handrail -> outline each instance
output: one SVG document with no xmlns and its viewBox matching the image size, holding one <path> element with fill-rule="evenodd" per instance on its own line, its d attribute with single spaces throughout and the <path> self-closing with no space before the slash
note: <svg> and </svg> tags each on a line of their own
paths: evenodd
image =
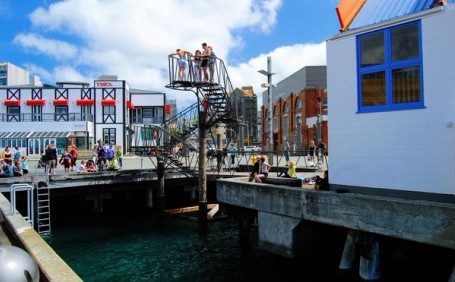
<svg viewBox="0 0 455 282">
<path fill-rule="evenodd" d="M 12 184 L 10 187 L 10 206 L 11 206 L 10 210 L 13 215 L 15 215 L 16 211 L 16 192 L 19 191 L 27 191 L 27 213 L 24 217 L 24 218 L 33 228 L 34 220 L 34 208 L 33 191 L 34 187 L 32 185 L 23 183 L 18 183 L 20 184 Z"/>
</svg>

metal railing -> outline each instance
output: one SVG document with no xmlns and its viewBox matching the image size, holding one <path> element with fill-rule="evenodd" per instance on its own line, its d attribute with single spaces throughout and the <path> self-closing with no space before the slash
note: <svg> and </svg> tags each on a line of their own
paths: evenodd
<svg viewBox="0 0 455 282">
<path fill-rule="evenodd" d="M 93 122 L 94 118 L 92 114 L 82 113 L 44 113 L 40 114 L 32 113 L 8 114 L 2 113 L 4 114 L 0 114 L 0 122 L 56 122 L 54 121 L 63 122 L 84 121 L 88 121 Z"/>
<path fill-rule="evenodd" d="M 34 221 L 34 208 L 33 191 L 34 187 L 29 184 L 22 183 L 18 184 L 12 184 L 10 187 L 10 203 L 11 207 L 10 210 L 13 215 L 17 214 L 16 213 L 16 192 L 21 191 L 26 191 L 27 195 L 26 194 L 27 210 L 27 214 L 23 216 L 26 221 L 33 227 Z"/>
</svg>

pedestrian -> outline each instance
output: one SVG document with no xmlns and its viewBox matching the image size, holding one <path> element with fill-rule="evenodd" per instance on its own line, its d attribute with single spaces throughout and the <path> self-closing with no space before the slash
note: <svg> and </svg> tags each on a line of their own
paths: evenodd
<svg viewBox="0 0 455 282">
<path fill-rule="evenodd" d="M 45 149 L 45 158 L 47 162 L 48 172 L 50 174 L 55 174 L 55 170 L 57 166 L 57 151 L 54 144 L 49 144 L 47 147 L 46 151 Z"/>
<path fill-rule="evenodd" d="M 321 159 L 322 164 L 324 159 L 325 154 L 326 146 L 321 137 L 318 142 L 317 148 L 318 150 L 318 158 L 320 157 Z"/>
<path fill-rule="evenodd" d="M 13 157 L 13 161 L 15 164 L 18 160 L 19 162 L 21 158 L 20 148 L 19 146 L 15 146 L 15 151 Z"/>
<path fill-rule="evenodd" d="M 77 167 L 77 163 L 76 163 L 78 155 L 77 154 L 77 148 L 74 144 L 73 146 L 72 144 L 71 149 L 69 153 L 71 158 L 71 171 L 73 171 L 73 167 Z"/>
<path fill-rule="evenodd" d="M 316 146 L 314 141 L 310 141 L 309 150 L 308 154 L 311 167 L 312 166 L 314 166 L 315 160 L 315 156 Z"/>
<path fill-rule="evenodd" d="M 117 150 L 115 155 L 117 158 L 119 165 L 120 168 L 122 168 L 122 163 L 123 153 L 120 147 L 121 146 L 117 147 Z"/>
<path fill-rule="evenodd" d="M 236 148 L 234 143 L 232 143 L 229 148 L 228 151 L 230 152 L 231 160 L 231 164 L 234 165 L 235 165 L 235 160 L 236 156 L 237 148 Z"/>
<path fill-rule="evenodd" d="M 21 161 L 22 171 L 24 176 L 28 176 L 29 166 L 28 161 L 29 161 L 28 157 L 24 155 L 23 157 L 22 155 Z"/>
<path fill-rule="evenodd" d="M 286 141 L 285 144 L 284 151 L 286 162 L 287 164 L 290 160 L 290 145 L 289 141 Z"/>
<path fill-rule="evenodd" d="M 6 146 L 4 150 L 4 155 L 3 157 L 6 163 L 11 165 L 12 163 L 13 154 L 11 152 L 9 146 Z"/>
<path fill-rule="evenodd" d="M 69 173 L 69 170 L 72 165 L 71 158 L 70 154 L 68 153 L 67 149 L 64 149 L 63 153 L 60 159 L 59 164 L 64 166 L 64 169 L 65 173 Z"/>
<path fill-rule="evenodd" d="M 108 163 L 109 165 L 112 161 L 115 154 L 115 152 L 113 146 L 114 145 L 109 145 L 108 149 L 107 150 L 107 157 Z"/>
</svg>

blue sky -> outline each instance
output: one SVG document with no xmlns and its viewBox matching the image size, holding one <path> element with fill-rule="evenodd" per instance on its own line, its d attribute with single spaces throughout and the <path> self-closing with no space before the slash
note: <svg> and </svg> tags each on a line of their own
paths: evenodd
<svg viewBox="0 0 455 282">
<path fill-rule="evenodd" d="M 82 81 L 92 83 L 101 74 L 117 75 L 133 88 L 165 92 L 169 98 L 177 98 L 179 109 L 195 101 L 194 95 L 165 88 L 169 80 L 167 70 L 167 56 L 177 48 L 185 49 L 192 52 L 200 47 L 201 42 L 208 42 L 228 67 L 229 76 L 234 87 L 252 86 L 260 102 L 263 90 L 259 85 L 267 79 L 256 71 L 267 68 L 267 56 L 272 56 L 273 79 L 276 83 L 307 65 L 325 65 L 325 40 L 339 33 L 339 25 L 335 9 L 339 0 L 320 0 L 316 1 L 302 0 L 145 0 L 68 0 L 64 1 L 46 0 L 0 0 L 0 61 L 10 62 L 40 76 L 42 82 L 53 85 L 58 81 Z"/>
</svg>

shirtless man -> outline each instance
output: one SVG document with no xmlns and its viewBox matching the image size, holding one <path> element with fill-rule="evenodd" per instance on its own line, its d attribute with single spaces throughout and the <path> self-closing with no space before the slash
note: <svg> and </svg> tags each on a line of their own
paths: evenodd
<svg viewBox="0 0 455 282">
<path fill-rule="evenodd" d="M 175 53 L 169 54 L 172 55 L 178 55 L 179 57 L 178 63 L 179 67 L 178 74 L 178 80 L 184 80 L 186 73 L 187 61 L 185 55 L 187 54 L 191 56 L 192 56 L 191 52 L 185 51 L 187 50 L 177 49 Z"/>
<path fill-rule="evenodd" d="M 208 46 L 207 43 L 202 43 L 202 49 L 203 49 L 201 57 L 202 57 L 202 60 L 201 65 L 204 75 L 204 82 L 209 82 L 209 74 L 207 69 L 209 66 L 209 58 L 211 54 L 211 50 Z"/>
</svg>

